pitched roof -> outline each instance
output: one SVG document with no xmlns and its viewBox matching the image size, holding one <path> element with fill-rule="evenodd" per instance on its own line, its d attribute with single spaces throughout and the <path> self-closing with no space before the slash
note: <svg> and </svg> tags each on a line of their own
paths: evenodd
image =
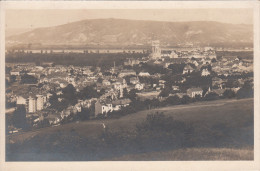
<svg viewBox="0 0 260 171">
<path fill-rule="evenodd" d="M 132 77 L 131 76 L 130 81 L 140 80 L 136 77 Z"/>
<path fill-rule="evenodd" d="M 131 103 L 131 100 L 129 99 L 120 99 L 113 101 L 112 104 L 115 105 L 125 105 Z"/>
<path fill-rule="evenodd" d="M 225 89 L 215 89 L 211 91 L 219 95 L 223 94 L 225 91 Z"/>
<path fill-rule="evenodd" d="M 187 90 L 187 92 L 190 91 L 188 92 L 199 91 L 204 91 L 200 88 L 191 88 Z"/>
<path fill-rule="evenodd" d="M 194 68 L 189 65 L 186 65 L 184 68 L 184 70 L 193 70 Z"/>
<path fill-rule="evenodd" d="M 184 63 L 189 59 L 187 58 L 172 58 L 171 61 L 175 63 Z"/>
</svg>

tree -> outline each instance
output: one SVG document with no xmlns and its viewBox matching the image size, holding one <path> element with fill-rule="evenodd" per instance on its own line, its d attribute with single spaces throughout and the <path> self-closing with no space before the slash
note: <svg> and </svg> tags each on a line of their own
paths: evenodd
<svg viewBox="0 0 260 171">
<path fill-rule="evenodd" d="M 8 74 L 9 74 L 12 69 L 11 67 L 7 67 L 6 65 L 5 69 L 5 73 Z"/>
<path fill-rule="evenodd" d="M 107 72 L 107 71 L 102 74 L 105 76 L 111 76 L 113 74 L 111 72 Z M 102 83 L 102 82 L 103 81 L 99 82 Z"/>
<path fill-rule="evenodd" d="M 160 93 L 159 96 L 166 97 L 168 97 L 170 93 L 171 89 L 169 87 L 165 87 Z"/>
<path fill-rule="evenodd" d="M 91 72 L 94 72 L 95 71 L 95 67 L 92 66 L 90 69 Z"/>
<path fill-rule="evenodd" d="M 205 100 L 214 100 L 218 99 L 219 96 L 217 96 L 219 95 L 213 92 L 211 92 L 207 94 L 206 93 Z"/>
<path fill-rule="evenodd" d="M 243 98 L 250 98 L 254 96 L 254 92 L 249 82 L 245 82 L 245 83 L 242 88 L 238 90 L 237 94 L 237 98 L 240 98 L 238 99 Z"/>
<path fill-rule="evenodd" d="M 231 90 L 227 89 L 229 90 L 225 90 L 225 92 L 223 94 L 224 97 L 227 98 L 232 98 L 236 96 L 235 92 Z"/>
<path fill-rule="evenodd" d="M 238 83 L 237 79 L 233 78 L 229 78 L 227 81 L 226 86 L 228 88 L 239 87 L 239 81 Z"/>
<path fill-rule="evenodd" d="M 187 133 L 193 133 L 193 126 L 189 124 L 184 123 L 184 122 L 175 120 L 171 117 L 158 112 L 154 114 L 148 114 L 145 121 L 141 122 L 141 123 L 136 125 L 137 135 L 138 142 L 143 145 L 147 148 L 160 149 L 171 146 L 183 146 L 183 144 L 186 137 L 187 140 Z"/>
<path fill-rule="evenodd" d="M 51 97 L 50 95 L 49 101 L 51 105 L 51 106 L 55 104 L 57 101 L 58 103 L 58 97 L 56 93 L 53 93 Z"/>
<path fill-rule="evenodd" d="M 95 86 L 87 86 L 82 90 L 80 91 L 79 95 L 81 99 L 86 99 L 97 98 L 98 96 L 98 94 L 94 87 Z"/>
<path fill-rule="evenodd" d="M 43 87 L 43 83 L 39 83 L 38 86 L 38 88 L 42 88 Z"/>
<path fill-rule="evenodd" d="M 214 58 L 210 61 L 213 63 L 217 62 L 216 58 Z"/>
<path fill-rule="evenodd" d="M 45 118 L 43 120 L 38 123 L 38 127 L 40 128 L 49 127 L 50 125 L 49 120 Z"/>
<path fill-rule="evenodd" d="M 102 83 L 103 80 L 100 76 L 97 80 L 98 83 Z"/>
<path fill-rule="evenodd" d="M 137 95 L 136 94 L 137 90 L 135 89 L 133 89 L 129 91 L 128 98 L 132 101 L 136 101 Z"/>
<path fill-rule="evenodd" d="M 63 94 L 62 95 L 63 99 L 64 97 L 65 103 L 67 100 L 68 104 L 69 104 L 73 105 L 77 103 L 77 99 L 76 90 L 72 84 L 68 84 L 64 89 L 62 89 Z"/>
<path fill-rule="evenodd" d="M 189 96 L 185 95 L 184 95 L 181 100 L 182 105 L 183 104 L 187 104 L 192 102 L 192 100 Z"/>
<path fill-rule="evenodd" d="M 10 83 L 12 83 L 16 81 L 16 76 L 15 75 L 11 75 L 10 78 Z"/>
<path fill-rule="evenodd" d="M 24 84 L 36 84 L 38 81 L 36 77 L 35 79 L 35 77 L 31 75 L 26 74 L 22 76 L 21 77 L 21 83 Z"/>
<path fill-rule="evenodd" d="M 196 94 L 194 100 L 197 101 L 201 101 L 202 100 L 202 96 L 198 94 Z"/>
<path fill-rule="evenodd" d="M 176 94 L 175 96 L 171 96 L 166 99 L 166 102 L 169 104 L 173 105 L 177 105 L 181 103 L 180 99 Z"/>
<path fill-rule="evenodd" d="M 72 75 L 74 75 L 74 70 L 72 68 L 70 71 L 71 76 Z"/>
<path fill-rule="evenodd" d="M 172 70 L 173 74 L 181 74 L 182 73 L 184 68 L 186 64 L 171 64 L 167 67 Z"/>
<path fill-rule="evenodd" d="M 82 108 L 81 112 L 78 112 L 77 115 L 76 115 L 79 120 L 89 120 L 92 115 L 94 115 L 94 110 L 90 109 L 92 108 L 86 109 L 87 108 Z"/>
<path fill-rule="evenodd" d="M 18 105 L 17 108 L 13 114 L 13 123 L 16 128 L 21 128 L 23 129 L 27 128 L 28 124 L 27 126 L 26 114 L 26 110 L 24 105 Z"/>
<path fill-rule="evenodd" d="M 61 102 L 57 99 L 59 98 L 55 92 L 50 98 L 49 101 L 51 105 L 50 107 L 59 111 L 61 111 L 69 106 L 67 105 L 69 104 Z"/>
<path fill-rule="evenodd" d="M 124 88 L 123 91 L 123 97 L 127 97 L 128 95 L 128 93 L 127 88 Z"/>
</svg>

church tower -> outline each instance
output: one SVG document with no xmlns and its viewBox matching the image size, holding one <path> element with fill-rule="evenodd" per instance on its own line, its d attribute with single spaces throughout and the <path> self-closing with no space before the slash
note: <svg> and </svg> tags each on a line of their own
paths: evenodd
<svg viewBox="0 0 260 171">
<path fill-rule="evenodd" d="M 154 41 L 152 41 L 152 54 L 151 55 L 152 59 L 160 59 L 161 57 L 161 56 L 160 41 L 158 40 Z"/>
</svg>

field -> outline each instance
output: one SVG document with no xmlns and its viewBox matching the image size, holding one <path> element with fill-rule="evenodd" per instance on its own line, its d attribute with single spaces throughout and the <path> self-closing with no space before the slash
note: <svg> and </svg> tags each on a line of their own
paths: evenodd
<svg viewBox="0 0 260 171">
<path fill-rule="evenodd" d="M 253 99 L 244 99 L 240 100 L 222 100 L 207 102 L 199 102 L 188 105 L 171 106 L 162 108 L 143 111 L 125 116 L 118 119 L 98 120 L 71 123 L 57 127 L 44 128 L 39 130 L 7 136 L 6 157 L 6 161 L 38 161 L 61 160 L 69 161 L 80 160 L 253 160 L 254 133 L 253 128 Z M 165 116 L 170 116 L 176 121 L 190 125 L 194 128 L 188 138 L 181 141 L 182 135 L 175 135 L 176 139 L 168 145 L 163 138 L 160 140 L 147 137 L 141 142 L 137 137 L 136 125 L 141 123 L 145 120 L 147 115 L 155 112 L 163 112 Z M 103 122 L 106 126 L 107 135 L 104 138 L 104 133 Z"/>
<path fill-rule="evenodd" d="M 243 149 L 221 148 L 188 148 L 186 149 L 181 149 L 164 152 L 157 152 L 145 153 L 134 155 L 125 155 L 120 157 L 114 158 L 111 159 L 114 161 L 139 161 L 137 160 L 146 161 L 156 161 L 160 160 L 167 161 L 184 161 L 191 160 L 195 161 L 204 160 L 247 160 L 252 159 L 253 153 L 253 149 Z"/>
</svg>

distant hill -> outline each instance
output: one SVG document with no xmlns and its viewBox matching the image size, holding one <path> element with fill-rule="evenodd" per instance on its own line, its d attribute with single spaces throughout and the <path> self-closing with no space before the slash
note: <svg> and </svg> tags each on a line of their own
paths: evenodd
<svg viewBox="0 0 260 171">
<path fill-rule="evenodd" d="M 6 44 L 30 44 L 53 45 L 117 45 L 121 46 L 138 45 L 150 45 L 152 40 L 160 40 L 161 45 L 172 45 L 172 46 L 191 43 L 199 45 L 215 45 L 238 44 L 253 44 L 253 25 L 235 24 L 227 24 L 218 22 L 208 21 L 180 22 L 143 21 L 137 20 L 111 19 L 95 19 L 91 20 L 85 20 L 66 24 L 52 27 L 38 28 L 21 34 L 10 36 L 6 36 Z"/>
</svg>

